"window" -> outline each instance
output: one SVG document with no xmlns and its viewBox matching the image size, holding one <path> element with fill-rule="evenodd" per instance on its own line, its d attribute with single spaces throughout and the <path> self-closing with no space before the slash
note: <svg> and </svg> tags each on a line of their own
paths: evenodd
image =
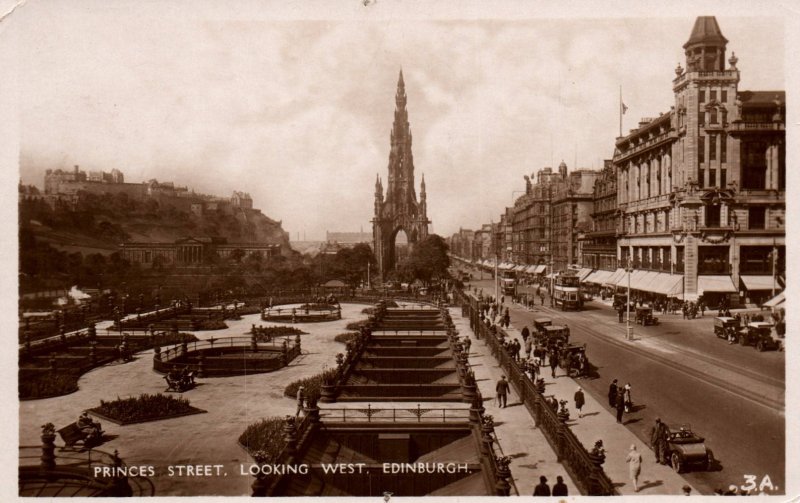
<svg viewBox="0 0 800 503">
<path fill-rule="evenodd" d="M 705 162 L 705 137 L 701 135 L 698 139 L 698 162 L 703 163 Z"/>
<path fill-rule="evenodd" d="M 705 206 L 705 227 L 720 227 L 721 207 L 719 204 L 713 205 L 710 204 Z"/>
<path fill-rule="evenodd" d="M 698 103 L 700 104 L 705 102 L 705 90 L 699 90 L 698 93 Z"/>
<path fill-rule="evenodd" d="M 729 273 L 729 250 L 728 246 L 698 246 L 698 274 L 710 274 L 723 275 Z"/>
<path fill-rule="evenodd" d="M 743 189 L 757 190 L 761 190 L 765 189 L 766 177 L 766 154 L 767 144 L 764 142 L 752 141 L 754 142 L 742 142 L 741 147 L 741 181 Z"/>
<path fill-rule="evenodd" d="M 697 181 L 700 187 L 705 187 L 705 171 L 702 169 L 698 169 L 698 179 Z"/>
<path fill-rule="evenodd" d="M 716 169 L 710 169 L 709 172 L 709 181 L 708 186 L 711 187 L 716 187 L 716 176 L 717 172 Z"/>
<path fill-rule="evenodd" d="M 748 210 L 748 229 L 765 229 L 765 225 L 766 207 L 750 207 Z"/>
<path fill-rule="evenodd" d="M 727 162 L 727 134 L 723 132 L 720 137 L 720 161 L 723 163 Z"/>
<path fill-rule="evenodd" d="M 715 90 L 711 90 L 710 93 L 710 101 L 714 102 L 717 98 L 717 91 Z"/>
<path fill-rule="evenodd" d="M 711 161 L 716 160 L 716 151 L 717 139 L 716 135 L 711 135 L 709 138 L 709 160 Z M 711 183 L 712 187 L 715 184 Z M 712 114 L 716 114 L 713 111 Z"/>
<path fill-rule="evenodd" d="M 720 187 L 723 188 L 727 187 L 727 170 L 725 169 L 721 169 L 720 172 Z"/>
<path fill-rule="evenodd" d="M 772 274 L 772 259 L 771 254 L 772 250 L 772 246 L 742 246 L 740 249 L 740 274 Z"/>
<path fill-rule="evenodd" d="M 718 112 L 716 107 L 710 109 L 710 124 L 717 124 L 718 122 Z"/>
<path fill-rule="evenodd" d="M 726 90 L 722 90 L 721 93 L 721 99 L 720 101 L 724 103 L 727 103 L 727 92 Z"/>
<path fill-rule="evenodd" d="M 698 124 L 702 127 L 705 123 L 705 111 L 703 107 L 701 106 L 698 111 Z"/>
</svg>

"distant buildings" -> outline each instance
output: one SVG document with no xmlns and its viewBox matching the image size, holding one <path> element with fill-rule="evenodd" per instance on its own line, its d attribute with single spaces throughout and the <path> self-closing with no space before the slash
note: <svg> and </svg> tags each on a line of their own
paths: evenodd
<svg viewBox="0 0 800 503">
<path fill-rule="evenodd" d="M 132 242 L 120 244 L 119 249 L 122 258 L 147 267 L 170 266 L 197 266 L 213 262 L 219 259 L 235 259 L 237 253 L 241 259 L 257 255 L 261 258 L 268 258 L 280 255 L 280 244 L 252 243 L 228 243 L 225 238 L 189 237 L 170 242 L 154 242 L 150 243 Z"/>
</svg>

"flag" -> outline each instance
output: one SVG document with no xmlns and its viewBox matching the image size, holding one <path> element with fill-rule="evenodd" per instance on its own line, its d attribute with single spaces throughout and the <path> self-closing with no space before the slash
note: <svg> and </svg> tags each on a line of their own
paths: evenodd
<svg viewBox="0 0 800 503">
<path fill-rule="evenodd" d="M 628 108 L 623 102 L 620 102 L 621 106 L 621 113 L 624 114 L 625 114 Z"/>
</svg>

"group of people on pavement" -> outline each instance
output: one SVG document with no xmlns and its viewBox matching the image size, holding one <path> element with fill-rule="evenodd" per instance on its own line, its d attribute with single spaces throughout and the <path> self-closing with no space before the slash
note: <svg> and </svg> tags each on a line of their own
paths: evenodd
<svg viewBox="0 0 800 503">
<path fill-rule="evenodd" d="M 533 496 L 568 496 L 568 489 L 562 478 L 560 475 L 556 477 L 556 484 L 553 485 L 552 492 L 548 484 L 547 485 L 548 479 L 544 476 L 540 476 L 540 483 L 534 488 Z"/>
<path fill-rule="evenodd" d="M 631 412 L 632 408 L 631 387 L 630 383 L 627 383 L 623 386 L 618 386 L 618 379 L 613 379 L 609 386 L 608 395 L 608 400 L 609 406 L 616 410 L 616 419 L 617 423 L 622 423 L 623 412 Z"/>
</svg>

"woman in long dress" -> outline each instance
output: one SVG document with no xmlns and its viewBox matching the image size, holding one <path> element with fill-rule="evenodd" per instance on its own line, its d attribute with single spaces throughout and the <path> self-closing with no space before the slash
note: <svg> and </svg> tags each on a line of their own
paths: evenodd
<svg viewBox="0 0 800 503">
<path fill-rule="evenodd" d="M 636 446 L 632 444 L 629 452 L 625 461 L 629 464 L 629 473 L 632 480 L 635 492 L 638 492 L 638 481 L 641 471 L 642 458 L 641 454 L 637 451 Z"/>
</svg>

